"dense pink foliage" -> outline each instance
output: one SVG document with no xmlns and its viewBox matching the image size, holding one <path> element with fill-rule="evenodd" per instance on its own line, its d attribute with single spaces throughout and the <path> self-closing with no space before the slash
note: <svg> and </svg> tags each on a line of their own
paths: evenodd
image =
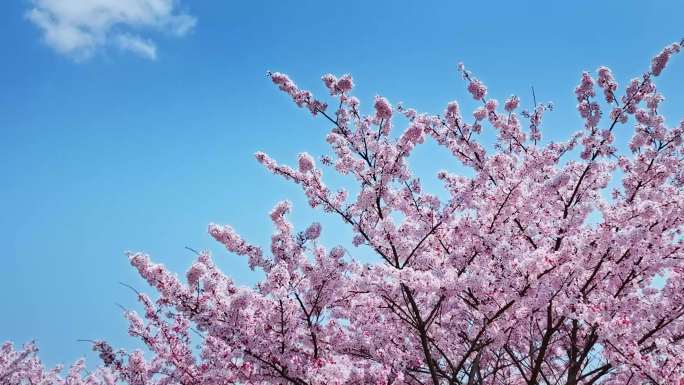
<svg viewBox="0 0 684 385">
<path fill-rule="evenodd" d="M 105 368 L 99 369 L 95 372 L 84 376 L 85 363 L 82 359 L 74 363 L 68 370 L 65 375 L 62 375 L 62 368 L 58 366 L 52 369 L 46 369 L 37 356 L 37 346 L 33 343 L 28 343 L 20 350 L 16 350 L 11 343 L 5 343 L 0 349 L 0 385 L 17 385 L 21 384 L 40 385 L 116 385 L 116 379 L 109 369 Z"/>
<path fill-rule="evenodd" d="M 0 384 L 112 385 L 114 381 L 131 385 L 268 384 L 318 385 L 327 384 L 447 384 L 684 385 L 684 255 L 682 235 L 684 216 L 684 123 L 669 127 L 657 108 L 663 98 L 653 81 L 680 45 L 668 45 L 652 62 L 651 70 L 628 84 L 621 96 L 611 70 L 601 66 L 596 81 L 588 71 L 582 74 L 575 92 L 584 128 L 562 143 L 541 143 L 542 117 L 552 106 L 544 103 L 517 114 L 521 100 L 514 95 L 502 103 L 486 98 L 488 88 L 463 66 L 459 67 L 471 95 L 481 103 L 470 120 L 455 101 L 448 104 L 443 115 L 423 114 L 376 96 L 369 115 L 361 114 L 359 100 L 350 95 L 355 84 L 350 76 L 323 75 L 323 81 L 338 108 L 332 112 L 310 92 L 299 88 L 286 74 L 270 73 L 270 79 L 299 105 L 333 126 L 326 138 L 334 154 L 317 161 L 307 153 L 300 154 L 296 168 L 278 163 L 262 152 L 255 155 L 267 170 L 301 186 L 311 206 L 338 217 L 354 230 L 353 245 L 368 247 L 378 258 L 378 263 L 360 263 L 340 245 L 327 250 L 320 242 L 321 225 L 315 222 L 298 233 L 287 219 L 292 204 L 283 200 L 269 213 L 275 229 L 269 253 L 243 239 L 232 227 L 211 224 L 208 232 L 230 252 L 247 257 L 250 268 L 263 270 L 266 278 L 254 288 L 239 287 L 216 267 L 208 253 L 201 252 L 183 280 L 139 252 L 128 255 L 132 264 L 158 293 L 158 301 L 139 293 L 145 314 L 126 312 L 130 334 L 141 339 L 149 353 L 116 351 L 103 341 L 93 343 L 102 360 L 102 370 L 81 378 L 81 361 L 70 370 L 65 381 L 54 371 L 45 371 L 36 357 L 33 344 L 18 352 L 6 344 L 0 357 Z M 439 172 L 446 198 L 427 193 L 407 163 L 415 147 L 430 140 L 449 151 L 473 176 Z M 324 183 L 322 166 L 357 181 L 351 192 L 332 190 Z M 617 153 L 613 135 L 627 135 L 629 120 L 634 123 L 629 155 Z M 486 123 L 498 134 L 491 151 L 477 138 Z M 612 176 L 621 178 L 621 187 L 602 195 Z M 402 121 L 406 130 L 392 137 L 392 126 Z M 200 346 L 192 345 L 194 331 Z"/>
</svg>

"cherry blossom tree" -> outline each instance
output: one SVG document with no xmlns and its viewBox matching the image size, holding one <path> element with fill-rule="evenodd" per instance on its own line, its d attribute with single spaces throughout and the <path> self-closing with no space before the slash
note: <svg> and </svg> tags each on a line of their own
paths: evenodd
<svg viewBox="0 0 684 385">
<path fill-rule="evenodd" d="M 95 372 L 84 376 L 85 366 L 84 360 L 79 360 L 72 365 L 65 376 L 61 376 L 62 367 L 58 366 L 50 370 L 46 369 L 37 356 L 38 348 L 34 342 L 26 344 L 22 349 L 17 351 L 11 343 L 7 342 L 0 349 L 0 385 L 21 385 L 25 384 L 36 385 L 116 385 L 116 377 L 106 368 L 99 369 Z"/>
<path fill-rule="evenodd" d="M 521 100 L 515 95 L 501 103 L 487 97 L 488 87 L 461 64 L 459 70 L 471 95 L 480 105 L 469 117 L 456 102 L 448 103 L 442 115 L 423 114 L 376 96 L 369 114 L 363 114 L 350 75 L 322 77 L 335 109 L 280 73 L 268 73 L 271 80 L 298 105 L 331 127 L 326 138 L 333 152 L 316 160 L 306 152 L 299 155 L 296 167 L 285 166 L 260 151 L 255 157 L 267 170 L 301 186 L 311 206 L 340 219 L 354 231 L 353 246 L 369 248 L 377 257 L 376 263 L 361 263 L 340 245 L 327 249 L 320 243 L 321 225 L 316 222 L 298 232 L 287 218 L 292 204 L 283 200 L 269 214 L 275 228 L 269 253 L 245 240 L 230 226 L 210 224 L 208 232 L 231 253 L 246 257 L 249 267 L 263 271 L 266 277 L 253 288 L 240 287 L 217 268 L 208 252 L 201 252 L 183 280 L 142 253 L 129 253 L 131 263 L 158 293 L 156 300 L 137 292 L 145 314 L 128 311 L 129 333 L 142 341 L 147 352 L 115 350 L 104 341 L 92 343 L 103 361 L 100 370 L 81 378 L 82 362 L 75 365 L 64 380 L 41 367 L 32 344 L 18 352 L 5 344 L 0 359 L 0 381 L 4 384 L 128 384 L 132 385 L 267 384 L 316 385 L 320 384 L 603 385 L 684 384 L 684 255 L 682 233 L 684 218 L 684 123 L 668 127 L 658 108 L 663 98 L 654 81 L 683 43 L 672 43 L 653 59 L 649 70 L 620 89 L 610 69 L 601 66 L 595 76 L 584 71 L 575 92 L 584 127 L 563 143 L 543 141 L 541 123 L 551 104 L 537 104 L 531 111 L 519 111 Z M 429 140 L 446 149 L 472 176 L 439 172 L 446 198 L 427 192 L 407 161 L 415 148 Z M 324 168 L 349 177 L 356 183 L 336 192 L 324 183 Z M 622 154 L 614 143 L 614 135 L 626 135 L 633 130 L 628 153 Z M 497 132 L 495 144 L 485 144 L 478 135 L 486 128 Z M 394 133 L 394 125 L 406 126 L 402 133 Z M 618 187 L 607 192 L 611 178 Z"/>
</svg>

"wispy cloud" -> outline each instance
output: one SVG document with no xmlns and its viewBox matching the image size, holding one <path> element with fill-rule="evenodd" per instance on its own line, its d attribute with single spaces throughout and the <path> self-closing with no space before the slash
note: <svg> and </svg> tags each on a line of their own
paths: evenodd
<svg viewBox="0 0 684 385">
<path fill-rule="evenodd" d="M 121 49 L 130 51 L 147 58 L 152 60 L 156 59 L 156 47 L 154 43 L 150 40 L 143 39 L 137 36 L 129 35 L 127 34 L 117 35 L 117 44 Z"/>
<path fill-rule="evenodd" d="M 196 23 L 196 18 L 180 10 L 178 0 L 32 0 L 32 7 L 27 13 L 27 18 L 42 30 L 45 42 L 57 52 L 70 56 L 77 60 L 83 60 L 89 58 L 100 49 L 113 45 L 123 50 L 128 51 L 149 59 L 155 59 L 157 54 L 156 44 L 151 40 L 141 34 L 152 30 L 161 31 L 177 36 L 183 36 L 193 29 Z"/>
</svg>

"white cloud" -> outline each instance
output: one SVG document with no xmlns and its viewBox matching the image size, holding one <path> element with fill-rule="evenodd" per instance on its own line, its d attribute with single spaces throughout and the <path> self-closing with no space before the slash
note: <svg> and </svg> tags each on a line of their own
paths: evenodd
<svg viewBox="0 0 684 385">
<path fill-rule="evenodd" d="M 156 46 L 152 41 L 148 39 L 146 40 L 136 36 L 126 34 L 122 34 L 117 36 L 117 43 L 120 48 L 124 50 L 128 50 L 146 58 L 153 60 L 156 59 Z"/>
<path fill-rule="evenodd" d="M 129 51 L 149 59 L 156 59 L 156 46 L 153 41 L 139 34 L 152 30 L 162 31 L 177 36 L 182 36 L 189 32 L 196 25 L 196 18 L 179 10 L 178 0 L 31 0 L 34 7 L 27 12 L 27 18 L 42 30 L 45 42 L 59 53 L 66 54 L 78 60 L 86 59 L 92 56 L 97 50 L 112 44 L 123 50 Z"/>
</svg>

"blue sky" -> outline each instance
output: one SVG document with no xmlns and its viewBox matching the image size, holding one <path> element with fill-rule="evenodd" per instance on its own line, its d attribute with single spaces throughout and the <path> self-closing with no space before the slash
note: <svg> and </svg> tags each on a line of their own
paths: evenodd
<svg viewBox="0 0 684 385">
<path fill-rule="evenodd" d="M 546 138 L 561 140 L 580 127 L 573 92 L 581 71 L 609 65 L 621 84 L 645 71 L 652 57 L 665 45 L 684 36 L 681 20 L 684 5 L 682 1 L 622 2 L 575 1 L 463 2 L 450 1 L 334 2 L 309 1 L 291 2 L 181 0 L 148 16 L 113 7 L 144 5 L 148 0 L 96 1 L 115 15 L 99 24 L 73 0 L 65 1 L 74 8 L 61 9 L 54 0 L 6 1 L 0 7 L 0 194 L 1 294 L 0 340 L 38 340 L 46 363 L 69 362 L 83 355 L 96 362 L 87 345 L 75 340 L 103 338 L 123 348 L 137 345 L 126 335 L 126 324 L 116 303 L 135 308 L 135 296 L 118 281 L 148 290 L 124 257 L 124 250 L 141 250 L 183 275 L 193 257 L 183 246 L 212 250 L 220 266 L 242 284 L 252 284 L 258 276 L 248 270 L 243 260 L 228 254 L 205 233 L 208 222 L 231 224 L 249 240 L 267 246 L 272 231 L 266 214 L 280 198 L 294 201 L 293 222 L 302 228 L 315 219 L 324 223 L 324 239 L 328 245 L 349 242 L 349 232 L 336 220 L 309 209 L 298 188 L 266 173 L 253 159 L 254 151 L 264 150 L 280 161 L 294 163 L 299 152 L 325 153 L 324 133 L 328 126 L 323 120 L 313 120 L 273 87 L 265 76 L 267 69 L 289 73 L 302 86 L 324 96 L 319 75 L 352 73 L 365 107 L 376 93 L 424 111 L 441 112 L 448 101 L 455 99 L 472 106 L 455 66 L 461 60 L 489 86 L 491 96 L 501 99 L 515 92 L 529 108 L 529 86 L 534 85 L 538 99 L 556 103 L 543 125 Z M 679 121 L 684 100 L 684 60 L 676 56 L 658 82 L 667 99 L 662 110 L 672 126 Z M 417 171 L 433 176 L 435 168 L 456 168 L 454 159 L 425 147 L 413 162 Z M 616 134 L 623 143 L 631 134 L 628 126 Z"/>
</svg>

